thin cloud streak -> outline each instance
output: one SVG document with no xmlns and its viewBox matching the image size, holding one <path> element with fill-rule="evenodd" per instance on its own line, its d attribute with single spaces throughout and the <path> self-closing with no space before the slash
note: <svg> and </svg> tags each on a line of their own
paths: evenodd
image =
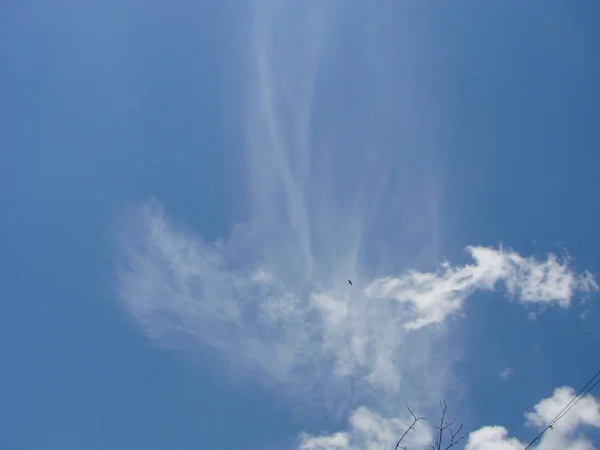
<svg viewBox="0 0 600 450">
<path fill-rule="evenodd" d="M 506 381 L 513 376 L 513 369 L 509 367 L 507 367 L 503 369 L 500 374 L 500 378 L 504 381 Z"/>
<path fill-rule="evenodd" d="M 356 277 L 365 259 L 397 266 L 400 261 L 410 267 L 417 257 L 432 265 L 437 259 L 438 194 L 434 188 L 437 171 L 430 163 L 432 151 L 428 141 L 426 126 L 416 127 L 409 123 L 415 115 L 409 104 L 399 111 L 390 111 L 389 98 L 413 97 L 414 75 L 400 75 L 392 80 L 381 78 L 380 73 L 389 71 L 389 62 L 382 58 L 371 61 L 370 49 L 352 48 L 355 68 L 373 66 L 363 78 L 352 77 L 353 69 L 340 75 L 338 66 L 349 62 L 336 60 L 336 50 L 345 41 L 345 34 L 340 36 L 340 24 L 347 20 L 348 11 L 327 2 L 308 5 L 288 3 L 257 2 L 254 17 L 254 31 L 251 41 L 254 63 L 250 70 L 251 87 L 248 91 L 246 125 L 250 215 L 248 225 L 252 234 L 269 242 L 262 251 L 267 259 L 283 258 L 294 261 L 293 278 L 312 282 L 323 274 L 326 280 L 333 271 L 340 271 L 340 277 Z M 350 112 L 343 107 L 344 102 L 360 100 L 358 92 L 370 92 L 376 100 L 367 103 L 365 108 Z M 398 231 L 393 237 L 397 242 L 394 256 L 384 254 L 383 249 L 389 247 L 387 226 Z M 374 24 L 363 32 L 375 43 L 384 38 Z M 393 126 L 385 119 L 392 114 L 397 118 Z M 426 98 L 417 98 L 420 105 L 426 104 Z M 401 140 L 411 141 L 412 146 L 402 145 Z M 399 127 L 405 134 L 397 137 Z"/>
<path fill-rule="evenodd" d="M 159 343 L 194 350 L 198 345 L 216 349 L 235 369 L 291 396 L 333 407 L 343 403 L 346 410 L 369 405 L 379 417 L 394 417 L 399 397 L 417 407 L 434 403 L 441 397 L 454 356 L 445 339 L 447 318 L 460 314 L 466 299 L 478 290 L 489 291 L 502 283 L 508 296 L 522 303 L 542 303 L 567 307 L 576 293 L 598 289 L 591 274 L 579 274 L 553 256 L 541 261 L 499 248 L 468 247 L 474 263 L 463 266 L 444 264 L 436 271 L 431 271 L 439 262 L 439 168 L 433 163 L 436 149 L 431 137 L 432 117 L 437 115 L 422 87 L 418 52 L 405 52 L 402 70 L 397 70 L 392 52 L 373 52 L 397 27 L 370 7 L 358 12 L 326 2 L 260 2 L 255 2 L 253 34 L 249 42 L 252 57 L 247 95 L 243 103 L 247 186 L 232 183 L 248 204 L 248 217 L 224 241 L 208 242 L 166 217 L 160 201 L 152 200 L 125 213 L 119 235 L 120 263 L 120 299 L 148 336 Z M 347 24 L 353 14 L 364 16 L 363 34 L 366 47 L 351 48 L 353 57 L 340 61 L 347 52 Z M 362 108 L 346 108 L 361 101 Z"/>
</svg>

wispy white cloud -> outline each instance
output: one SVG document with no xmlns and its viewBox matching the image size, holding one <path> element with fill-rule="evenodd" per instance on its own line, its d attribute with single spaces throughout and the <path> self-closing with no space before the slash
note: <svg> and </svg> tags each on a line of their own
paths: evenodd
<svg viewBox="0 0 600 450">
<path fill-rule="evenodd" d="M 438 264 L 438 200 L 434 186 L 436 170 L 423 155 L 431 154 L 426 128 L 381 125 L 390 105 L 384 100 L 359 114 L 359 121 L 340 110 L 333 131 L 315 121 L 314 103 L 342 80 L 319 85 L 317 72 L 327 79 L 329 67 L 321 61 L 332 45 L 333 14 L 326 2 L 307 6 L 257 1 L 252 47 L 253 61 L 247 100 L 247 143 L 248 221 L 237 226 L 229 239 L 211 244 L 167 219 L 159 202 L 151 200 L 129 214 L 121 241 L 124 258 L 121 276 L 121 298 L 151 337 L 177 345 L 206 344 L 222 350 L 235 363 L 265 372 L 271 378 L 310 390 L 316 385 L 328 384 L 327 392 L 336 392 L 334 386 L 344 386 L 340 395 L 347 396 L 348 380 L 371 389 L 386 389 L 386 397 L 411 383 L 412 374 L 422 371 L 417 383 L 435 398 L 453 357 L 440 339 L 445 330 L 429 328 L 460 312 L 465 299 L 477 290 L 489 291 L 502 284 L 507 295 L 523 303 L 568 306 L 575 292 L 598 289 L 591 274 L 577 274 L 553 255 L 542 261 L 510 250 L 474 246 L 467 249 L 474 262 L 458 267 L 447 262 L 432 272 L 405 269 Z M 386 81 L 374 75 L 385 68 L 385 60 L 376 60 L 380 66 L 358 87 L 398 95 L 399 79 Z M 411 150 L 396 149 L 398 127 L 414 144 Z M 348 150 L 346 134 L 364 143 Z M 381 40 L 380 25 L 372 26 L 370 39 Z M 415 112 L 408 108 L 397 117 L 412 117 Z M 417 81 L 407 74 L 407 89 Z M 344 94 L 352 95 L 356 86 L 347 86 Z M 355 281 L 353 288 L 346 285 L 347 277 Z M 394 234 L 387 231 L 385 224 L 393 225 Z M 359 57 L 372 58 L 370 51 Z"/>
<path fill-rule="evenodd" d="M 508 367 L 507 367 L 503 369 L 500 374 L 500 378 L 505 381 L 509 379 L 512 375 L 513 373 L 513 369 Z"/>
<path fill-rule="evenodd" d="M 285 383 L 299 381 L 298 385 L 311 389 L 316 385 L 326 386 L 329 391 L 345 380 L 356 378 L 360 390 L 385 390 L 386 395 L 397 392 L 415 371 L 426 369 L 429 374 L 444 368 L 435 364 L 437 350 L 432 344 L 444 330 L 420 330 L 428 325 L 441 325 L 450 314 L 459 314 L 466 298 L 477 290 L 490 290 L 500 281 L 504 282 L 509 295 L 524 303 L 549 303 L 567 307 L 576 291 L 598 289 L 590 274 L 578 275 L 551 255 L 541 261 L 501 249 L 469 247 L 474 264 L 456 267 L 444 262 L 440 271 L 430 273 L 410 271 L 396 278 L 384 277 L 368 283 L 357 272 L 354 285 L 349 287 L 337 273 L 322 273 L 317 277 L 293 281 L 293 269 L 278 260 L 252 259 L 257 251 L 248 251 L 249 258 L 240 249 L 259 249 L 265 241 L 254 242 L 240 230 L 226 243 L 210 244 L 176 227 L 168 220 L 157 202 L 149 202 L 129 216 L 130 238 L 121 240 L 125 266 L 121 272 L 121 297 L 127 307 L 151 337 L 167 341 L 209 345 L 221 350 L 233 361 L 261 371 L 272 379 Z M 438 377 L 429 388 L 442 382 Z"/>
<path fill-rule="evenodd" d="M 587 319 L 589 316 L 591 308 L 589 307 L 588 307 L 580 314 L 580 318 L 583 319 Z"/>
<path fill-rule="evenodd" d="M 357 391 L 386 389 L 386 395 L 410 384 L 411 374 L 421 371 L 418 383 L 434 397 L 451 360 L 439 340 L 444 330 L 422 329 L 461 311 L 464 300 L 476 290 L 491 290 L 502 282 L 506 292 L 520 302 L 568 305 L 575 291 L 598 289 L 590 274 L 578 275 L 552 255 L 541 261 L 499 248 L 468 247 L 473 263 L 462 267 L 445 263 L 435 272 L 409 270 L 396 277 L 378 277 L 413 266 L 434 265 L 437 254 L 437 197 L 433 188 L 436 170 L 423 155 L 430 154 L 427 133 L 416 127 L 403 128 L 404 138 L 410 136 L 415 148 L 403 151 L 393 148 L 398 125 L 387 128 L 372 119 L 382 119 L 390 105 L 383 99 L 355 118 L 338 111 L 337 134 L 315 122 L 314 102 L 342 80 L 320 86 L 316 75 L 329 73 L 321 55 L 329 51 L 332 12 L 325 3 L 309 7 L 257 2 L 252 47 L 255 56 L 247 102 L 247 169 L 249 217 L 226 242 L 210 243 L 172 223 L 156 200 L 148 202 L 128 215 L 127 230 L 122 236 L 121 298 L 151 337 L 177 345 L 207 344 L 221 350 L 236 364 L 268 374 L 270 378 L 310 390 L 316 385 L 326 385 L 330 393 L 350 379 L 359 385 Z M 378 59 L 380 66 L 359 88 L 397 94 L 398 79 L 388 82 L 374 76 L 386 65 Z M 362 140 L 363 147 L 350 146 L 345 135 Z M 394 224 L 395 234 L 387 234 L 384 223 Z M 375 133 L 372 141 L 365 139 L 366 127 Z M 406 250 L 407 241 L 419 248 L 418 252 Z M 373 26 L 371 39 L 379 39 L 377 26 Z M 399 118 L 415 115 L 409 108 Z M 352 288 L 346 285 L 346 278 L 355 280 Z M 345 95 L 355 92 L 347 86 Z M 415 81 L 409 76 L 407 88 Z"/>
<path fill-rule="evenodd" d="M 119 235 L 120 263 L 120 299 L 148 336 L 161 344 L 190 348 L 200 345 L 215 348 L 237 369 L 291 395 L 297 395 L 354 410 L 349 431 L 324 438 L 303 437 L 304 448 L 364 448 L 387 441 L 406 420 L 393 418 L 400 397 L 416 407 L 439 400 L 454 356 L 447 343 L 444 324 L 448 318 L 461 313 L 465 300 L 476 291 L 490 291 L 501 287 L 508 297 L 524 304 L 568 307 L 576 293 L 599 289 L 591 274 L 578 272 L 552 254 L 541 260 L 501 248 L 471 246 L 467 250 L 473 261 L 466 265 L 439 264 L 439 169 L 434 162 L 435 144 L 431 137 L 429 89 L 423 89 L 423 76 L 412 69 L 420 63 L 419 54 L 405 53 L 399 72 L 392 57 L 397 40 L 388 39 L 386 27 L 399 28 L 375 9 L 364 7 L 366 41 L 381 51 L 352 47 L 353 66 L 340 73 L 336 54 L 343 53 L 345 40 L 335 36 L 346 11 L 330 2 L 279 2 L 255 1 L 254 28 L 249 42 L 251 59 L 244 109 L 245 184 L 232 183 L 247 207 L 248 219 L 234 228 L 230 238 L 210 243 L 165 215 L 161 202 L 152 200 L 125 213 Z M 363 108 L 347 110 L 345 103 L 362 101 Z"/>
<path fill-rule="evenodd" d="M 377 384 L 396 389 L 404 371 L 398 364 L 401 358 L 405 369 L 427 363 L 433 350 L 428 348 L 428 340 L 434 337 L 421 334 L 418 339 L 412 338 L 402 325 L 410 316 L 393 302 L 383 300 L 374 302 L 364 294 L 358 273 L 353 288 L 334 273 L 322 274 L 312 280 L 293 280 L 293 270 L 282 262 L 272 265 L 268 259 L 249 260 L 239 249 L 260 248 L 261 241 L 253 242 L 241 230 L 227 243 L 206 243 L 200 238 L 173 225 L 165 216 L 161 205 L 153 200 L 127 215 L 126 230 L 121 239 L 120 295 L 125 305 L 150 336 L 162 342 L 187 346 L 201 344 L 220 349 L 233 362 L 252 370 L 259 369 L 273 379 L 310 389 L 314 384 L 334 384 L 365 375 L 368 384 Z M 257 253 L 249 250 L 250 258 Z"/>
<path fill-rule="evenodd" d="M 412 99 L 425 108 L 427 97 L 416 98 L 418 77 L 408 73 L 401 78 L 388 76 L 392 62 L 387 51 L 375 56 L 367 49 L 352 48 L 352 59 L 337 61 L 337 50 L 346 40 L 338 36 L 340 23 L 356 13 L 328 2 L 309 3 L 254 1 L 253 30 L 248 40 L 250 59 L 244 103 L 245 173 L 235 183 L 249 215 L 228 240 L 213 244 L 173 224 L 157 201 L 151 201 L 128 213 L 122 243 L 121 298 L 149 335 L 163 343 L 188 347 L 202 343 L 222 350 L 233 364 L 268 374 L 269 379 L 295 385 L 298 390 L 311 391 L 317 384 L 329 395 L 346 399 L 366 390 L 360 386 L 387 386 L 394 391 L 407 384 L 413 368 L 422 368 L 421 381 L 430 385 L 431 396 L 438 390 L 450 358 L 441 345 L 432 347 L 440 332 L 422 332 L 417 340 L 403 326 L 408 316 L 401 306 L 388 301 L 376 302 L 364 295 L 364 287 L 376 272 L 435 264 L 439 250 L 437 170 L 431 163 L 433 153 L 429 130 L 413 122 L 418 113 L 408 105 L 399 109 L 393 98 Z M 385 39 L 376 16 L 365 30 L 374 46 Z M 363 91 L 371 94 L 365 107 L 350 111 L 340 102 L 359 101 Z M 350 62 L 370 72 L 353 78 L 354 68 L 339 74 L 340 63 Z M 345 283 L 349 277 L 356 283 L 351 290 Z"/>
</svg>

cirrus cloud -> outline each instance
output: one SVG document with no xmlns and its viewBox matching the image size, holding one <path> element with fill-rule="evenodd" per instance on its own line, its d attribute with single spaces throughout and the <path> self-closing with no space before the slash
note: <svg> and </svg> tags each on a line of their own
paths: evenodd
<svg viewBox="0 0 600 450">
<path fill-rule="evenodd" d="M 397 392 L 414 371 L 425 370 L 433 374 L 438 355 L 432 343 L 445 332 L 431 325 L 442 325 L 447 318 L 460 312 L 465 300 L 476 291 L 492 290 L 501 282 L 508 296 L 524 304 L 536 303 L 567 307 L 576 293 L 599 289 L 590 273 L 577 274 L 553 255 L 542 261 L 500 248 L 468 247 L 474 262 L 460 267 L 444 263 L 437 272 L 409 271 L 396 277 L 383 277 L 368 281 L 356 273 L 354 286 L 350 287 L 335 273 L 323 273 L 313 279 L 291 282 L 293 269 L 276 260 L 247 258 L 240 249 L 260 248 L 264 241 L 252 242 L 252 235 L 244 235 L 241 227 L 230 241 L 223 243 L 206 243 L 200 238 L 173 225 L 157 201 L 151 201 L 131 213 L 127 222 L 129 232 L 121 236 L 122 256 L 120 295 L 125 305 L 150 337 L 164 342 L 207 345 L 219 350 L 231 361 L 262 373 L 279 382 L 295 384 L 309 390 L 317 386 L 327 389 L 351 379 L 370 392 L 384 389 L 385 395 Z"/>
<path fill-rule="evenodd" d="M 456 357 L 448 346 L 446 321 L 460 314 L 469 298 L 477 292 L 498 292 L 521 304 L 567 308 L 578 294 L 599 290 L 592 274 L 577 271 L 554 254 L 541 259 L 509 249 L 472 245 L 465 250 L 471 259 L 467 265 L 440 261 L 440 167 L 435 163 L 437 149 L 432 130 L 440 106 L 432 100 L 427 77 L 417 69 L 423 64 L 421 49 L 407 51 L 389 36 L 390 29 L 400 30 L 413 42 L 419 42 L 408 8 L 401 28 L 375 8 L 344 9 L 331 2 L 257 2 L 253 3 L 253 29 L 247 40 L 250 62 L 245 73 L 246 99 L 230 107 L 243 110 L 244 176 L 225 180 L 238 192 L 248 215 L 227 238 L 211 243 L 166 215 L 160 202 L 153 199 L 125 213 L 119 232 L 119 294 L 123 304 L 145 333 L 157 343 L 191 349 L 197 346 L 212 347 L 240 372 L 297 399 L 311 399 L 350 414 L 348 430 L 321 436 L 301 435 L 302 450 L 378 448 L 391 442 L 410 418 L 397 416 L 398 400 L 418 408 L 436 402 L 442 395 Z M 471 450 L 487 449 L 491 445 L 513 445 L 502 428 L 490 428 L 470 435 Z M 348 47 L 343 29 L 357 30 L 357 24 L 369 45 Z M 432 434 L 425 427 L 409 438 L 421 445 Z M 347 104 L 360 104 L 361 108 L 346 108 Z M 402 50 L 402 62 L 395 57 Z"/>
</svg>

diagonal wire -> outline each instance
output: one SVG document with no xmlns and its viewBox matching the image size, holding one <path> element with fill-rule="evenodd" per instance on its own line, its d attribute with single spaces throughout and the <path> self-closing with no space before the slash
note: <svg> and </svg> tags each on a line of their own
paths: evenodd
<svg viewBox="0 0 600 450">
<path fill-rule="evenodd" d="M 596 385 L 600 384 L 600 369 L 596 373 L 588 382 L 554 418 L 541 430 L 538 434 L 523 450 L 528 450 L 535 442 L 541 438 L 543 434 L 559 420 L 573 407 L 591 391 Z"/>
</svg>

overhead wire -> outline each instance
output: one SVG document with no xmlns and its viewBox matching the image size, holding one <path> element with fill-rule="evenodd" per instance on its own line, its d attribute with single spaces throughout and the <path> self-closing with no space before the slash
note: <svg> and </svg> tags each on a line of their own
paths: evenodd
<svg viewBox="0 0 600 450">
<path fill-rule="evenodd" d="M 600 383 L 600 369 L 596 373 L 586 384 L 557 415 L 553 418 L 523 450 L 527 450 L 536 442 L 540 439 L 547 430 L 553 427 L 555 423 L 559 420 L 573 407 L 582 399 L 596 386 Z"/>
</svg>

